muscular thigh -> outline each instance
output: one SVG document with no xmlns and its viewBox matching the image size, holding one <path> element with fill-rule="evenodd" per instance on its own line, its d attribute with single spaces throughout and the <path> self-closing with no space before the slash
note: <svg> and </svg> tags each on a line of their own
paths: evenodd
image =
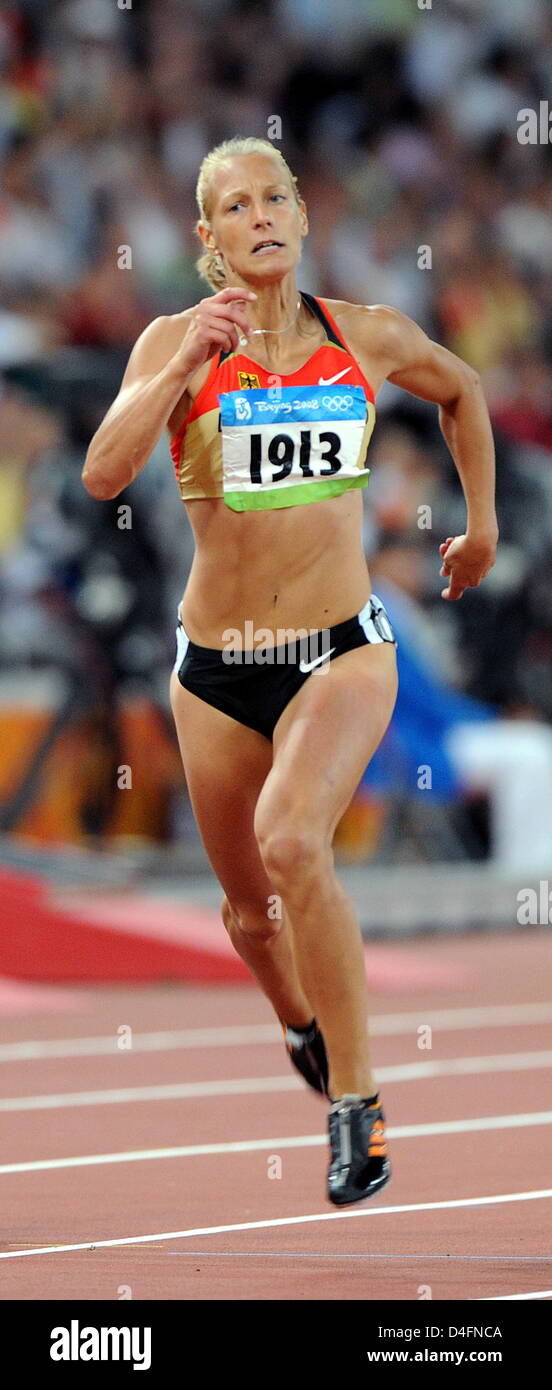
<svg viewBox="0 0 552 1390">
<path fill-rule="evenodd" d="M 381 741 L 392 715 L 397 693 L 397 676 L 395 646 L 389 643 L 364 646 L 339 656 L 321 673 L 310 676 L 283 712 L 275 728 L 273 766 L 263 786 L 256 813 L 257 834 L 265 829 L 267 821 L 292 820 L 331 835 L 351 799 L 370 760 Z"/>
<path fill-rule="evenodd" d="M 211 864 L 229 900 L 236 906 L 264 904 L 272 890 L 261 860 L 253 828 L 255 806 L 272 763 L 272 748 L 267 739 L 204 702 L 181 686 L 174 672 L 171 678 L 171 702 L 190 800 L 201 837 Z"/>
</svg>

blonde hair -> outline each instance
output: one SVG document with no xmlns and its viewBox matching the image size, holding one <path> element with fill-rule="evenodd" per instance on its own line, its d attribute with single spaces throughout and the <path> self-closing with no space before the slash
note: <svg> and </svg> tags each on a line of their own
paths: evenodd
<svg viewBox="0 0 552 1390">
<path fill-rule="evenodd" d="M 202 162 L 196 188 L 196 199 L 200 215 L 195 227 L 197 234 L 200 221 L 208 224 L 211 204 L 212 180 L 218 168 L 227 157 L 252 153 L 269 154 L 277 159 L 288 175 L 297 203 L 301 200 L 296 176 L 291 171 L 283 155 L 268 139 L 253 137 L 235 137 L 223 142 L 207 153 Z M 217 292 L 223 288 L 227 282 L 223 263 L 216 251 L 208 249 L 201 254 L 195 263 L 199 275 Z"/>
</svg>

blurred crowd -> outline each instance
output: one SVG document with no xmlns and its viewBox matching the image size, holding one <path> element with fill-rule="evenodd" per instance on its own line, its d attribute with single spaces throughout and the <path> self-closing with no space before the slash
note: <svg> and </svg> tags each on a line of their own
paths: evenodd
<svg viewBox="0 0 552 1390">
<path fill-rule="evenodd" d="M 495 429 L 501 545 L 497 565 L 483 586 L 455 604 L 442 603 L 438 543 L 464 528 L 464 510 L 455 470 L 438 428 L 437 410 L 387 384 L 380 393 L 366 500 L 365 544 L 376 575 L 409 598 L 439 670 L 456 688 L 512 717 L 552 721 L 552 9 L 547 0 L 368 0 L 162 0 L 13 0 L 5 0 L 0 17 L 0 638 L 4 670 L 59 663 L 92 699 L 108 701 L 130 683 L 166 703 L 166 670 L 172 654 L 174 612 L 191 560 L 191 541 L 164 438 L 130 493 L 110 503 L 96 503 L 82 489 L 80 473 L 88 442 L 116 393 L 133 342 L 152 317 L 184 308 L 208 292 L 196 274 L 195 185 L 203 153 L 229 135 L 270 135 L 296 172 L 312 225 L 298 274 L 299 287 L 330 298 L 394 305 L 481 373 Z M 526 110 L 536 112 L 537 138 L 528 141 L 521 128 Z M 118 506 L 132 503 L 132 527 L 120 527 Z M 130 247 L 131 264 L 121 265 L 120 247 Z"/>
</svg>

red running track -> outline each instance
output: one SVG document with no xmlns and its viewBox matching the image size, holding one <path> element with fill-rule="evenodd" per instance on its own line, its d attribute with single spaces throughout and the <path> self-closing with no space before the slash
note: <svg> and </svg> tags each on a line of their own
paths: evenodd
<svg viewBox="0 0 552 1390">
<path fill-rule="evenodd" d="M 268 1007 L 256 989 L 242 986 L 60 987 L 4 985 L 0 990 L 6 1009 L 0 1048 L 2 1230 L 0 1248 L 0 1296 L 3 1300 L 82 1299 L 255 1300 L 456 1300 L 552 1298 L 552 1169 L 552 1002 L 549 940 L 544 932 L 528 930 L 369 947 L 379 991 L 372 994 L 373 1061 L 387 1112 L 393 1180 L 373 1201 L 338 1211 L 326 1201 L 326 1107 L 293 1074 Z"/>
</svg>

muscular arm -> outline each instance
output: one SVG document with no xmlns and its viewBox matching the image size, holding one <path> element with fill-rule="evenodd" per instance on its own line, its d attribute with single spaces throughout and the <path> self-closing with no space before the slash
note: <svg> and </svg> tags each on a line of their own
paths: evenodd
<svg viewBox="0 0 552 1390">
<path fill-rule="evenodd" d="M 88 450 L 82 475 L 84 485 L 93 497 L 102 500 L 115 497 L 134 480 L 154 449 L 173 410 L 182 396 L 190 374 L 177 350 L 183 339 L 184 323 L 168 318 L 157 318 L 141 335 L 131 353 L 118 394 L 94 436 Z"/>
<path fill-rule="evenodd" d="M 373 316 L 369 326 L 366 320 L 367 349 L 381 360 L 386 379 L 420 398 L 438 404 L 441 431 L 457 468 L 466 501 L 467 524 L 465 537 L 449 538 L 440 548 L 443 561 L 442 573 L 451 580 L 442 597 L 451 598 L 461 597 L 465 587 L 476 587 L 494 563 L 498 531 L 495 507 L 495 457 L 491 424 L 480 380 L 476 372 L 452 352 L 431 340 L 419 326 L 400 312 L 385 306 L 377 306 L 365 312 Z"/>
<path fill-rule="evenodd" d="M 250 332 L 250 325 L 244 304 L 257 297 L 255 293 L 240 286 L 227 286 L 216 294 L 208 296 L 191 309 L 175 316 L 157 318 L 141 335 L 131 353 L 118 395 L 104 418 L 89 447 L 82 476 L 83 483 L 92 496 L 101 500 L 112 498 L 129 485 L 147 461 L 195 371 L 204 364 L 221 348 L 226 352 L 236 348 L 240 332 Z"/>
</svg>

